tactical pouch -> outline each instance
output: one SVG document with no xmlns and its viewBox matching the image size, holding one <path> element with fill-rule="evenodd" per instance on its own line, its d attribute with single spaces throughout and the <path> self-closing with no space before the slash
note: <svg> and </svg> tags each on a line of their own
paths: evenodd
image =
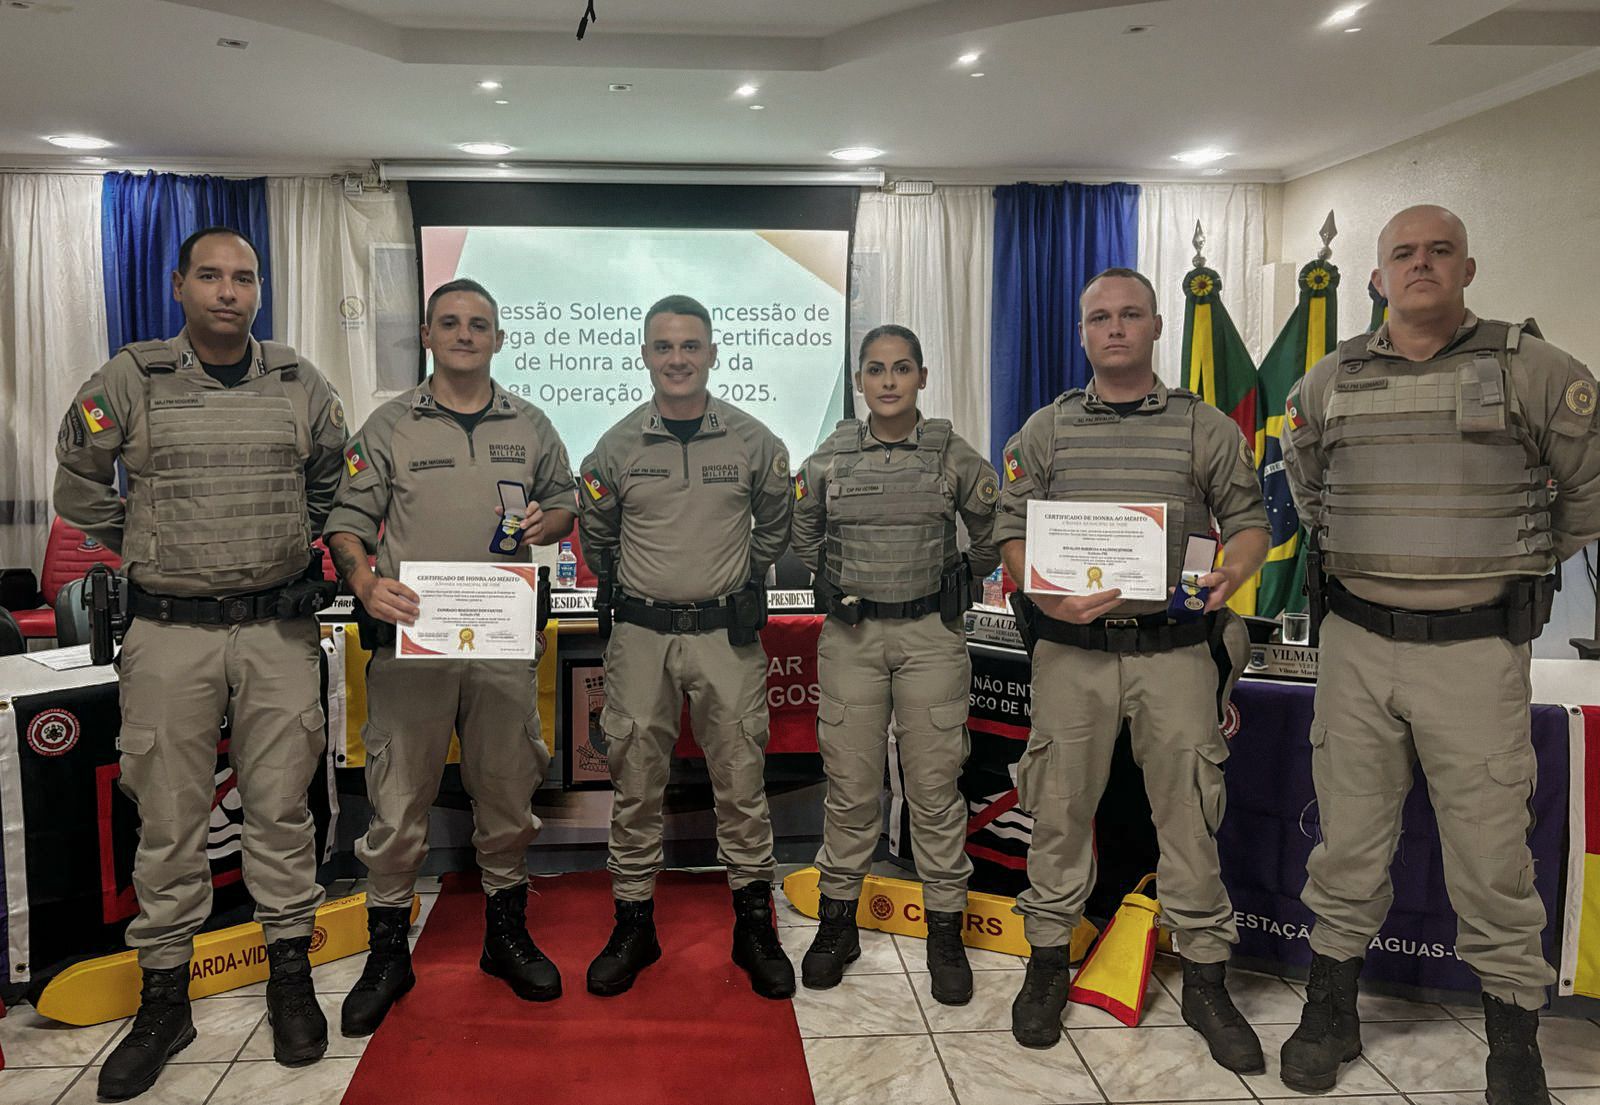
<svg viewBox="0 0 1600 1105">
<path fill-rule="evenodd" d="M 1551 615 L 1555 593 L 1560 589 L 1561 577 L 1559 567 L 1553 574 L 1540 578 L 1520 577 L 1510 585 L 1506 598 L 1507 610 L 1507 640 L 1517 645 L 1529 643 L 1537 638 Z"/>
<path fill-rule="evenodd" d="M 613 625 L 612 607 L 614 600 L 614 560 L 610 553 L 601 553 L 596 573 L 597 583 L 595 604 L 596 608 L 598 633 L 603 639 L 610 636 Z"/>
<path fill-rule="evenodd" d="M 1020 589 L 1010 595 L 1008 600 L 1014 615 L 1016 627 L 1028 656 L 1032 658 L 1038 637 L 1036 618 L 1038 614 L 1038 608 Z"/>
<path fill-rule="evenodd" d="M 314 548 L 310 553 L 307 567 L 300 578 L 283 587 L 276 598 L 275 614 L 279 619 L 290 619 L 313 615 L 330 605 L 338 594 L 338 582 L 324 579 L 323 566 L 324 553 L 322 549 Z"/>
<path fill-rule="evenodd" d="M 759 632 L 767 623 L 766 587 L 757 583 L 751 583 L 729 596 L 728 601 L 732 617 L 727 629 L 730 643 L 736 646 L 752 644 L 759 640 Z"/>
<path fill-rule="evenodd" d="M 1308 643 L 1312 647 L 1318 647 L 1320 638 L 1320 625 L 1326 613 L 1328 580 L 1324 567 L 1320 544 L 1319 530 L 1306 529 L 1306 576 L 1304 585 L 1307 598 L 1307 609 L 1309 625 Z"/>
<path fill-rule="evenodd" d="M 1485 351 L 1477 354 L 1472 361 L 1457 370 L 1456 379 L 1457 428 L 1463 433 L 1485 433 L 1504 431 L 1507 425 L 1507 407 L 1503 373 L 1499 359 L 1494 354 Z"/>
<path fill-rule="evenodd" d="M 960 619 L 973 603 L 973 579 L 970 566 L 964 558 L 959 565 L 941 577 L 939 596 L 939 613 L 942 621 L 951 622 Z"/>
</svg>

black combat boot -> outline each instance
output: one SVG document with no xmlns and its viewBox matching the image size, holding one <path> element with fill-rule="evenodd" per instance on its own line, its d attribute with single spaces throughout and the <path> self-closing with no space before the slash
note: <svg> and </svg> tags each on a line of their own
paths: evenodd
<svg viewBox="0 0 1600 1105">
<path fill-rule="evenodd" d="M 819 904 L 819 924 L 816 936 L 802 960 L 802 982 L 808 989 L 826 989 L 834 987 L 841 981 L 847 965 L 861 957 L 859 934 L 855 918 L 859 899 L 840 900 L 823 895 Z"/>
<path fill-rule="evenodd" d="M 794 970 L 781 945 L 776 931 L 770 884 L 760 880 L 733 890 L 733 904 L 736 919 L 733 932 L 732 957 L 734 962 L 749 974 L 753 991 L 762 997 L 786 1000 L 795 994 Z"/>
<path fill-rule="evenodd" d="M 926 953 L 931 985 L 932 997 L 941 1004 L 958 1006 L 968 1004 L 973 994 L 973 977 L 966 955 L 962 935 L 964 916 L 963 911 L 928 911 L 925 916 L 928 931 Z"/>
<path fill-rule="evenodd" d="M 272 1032 L 275 1060 L 285 1066 L 302 1066 L 322 1058 L 328 1046 L 327 1021 L 316 998 L 308 955 L 311 938 L 307 936 L 277 940 L 266 946 L 270 972 L 267 987 L 267 1020 Z"/>
<path fill-rule="evenodd" d="M 1362 1049 L 1357 1008 L 1358 979 L 1363 960 L 1355 958 L 1340 961 L 1318 954 L 1312 959 L 1307 987 L 1307 999 L 1299 1025 L 1281 1049 L 1281 1078 L 1285 1085 L 1304 1093 L 1323 1093 L 1335 1087 L 1340 1065 L 1360 1056 Z"/>
<path fill-rule="evenodd" d="M 98 1078 L 98 1094 L 101 1100 L 119 1101 L 140 1095 L 153 1086 L 165 1064 L 196 1039 L 188 995 L 190 968 L 186 965 L 160 970 L 144 968 L 140 1007 L 128 1033 L 105 1061 Z"/>
<path fill-rule="evenodd" d="M 1242 1075 L 1259 1074 L 1265 1072 L 1265 1062 L 1257 1035 L 1232 1002 L 1225 985 L 1226 963 L 1198 963 L 1182 958 L 1182 1013 L 1184 1021 L 1203 1036 L 1215 1062 L 1226 1069 Z"/>
<path fill-rule="evenodd" d="M 618 995 L 629 989 L 640 972 L 660 958 L 661 950 L 653 921 L 653 900 L 648 899 L 640 901 L 615 900 L 615 925 L 605 947 L 590 965 L 587 974 L 587 988 L 590 993 L 602 996 Z"/>
<path fill-rule="evenodd" d="M 1027 965 L 1024 982 L 1012 1006 L 1012 1030 L 1014 1038 L 1023 1046 L 1040 1049 L 1053 1047 L 1059 1042 L 1062 1030 L 1061 1019 L 1070 987 L 1069 947 L 1062 945 L 1051 947 L 1034 947 Z"/>
<path fill-rule="evenodd" d="M 486 931 L 480 966 L 483 971 L 506 981 L 517 996 L 525 1001 L 548 1001 L 559 997 L 563 991 L 558 968 L 538 948 L 527 931 L 525 915 L 528 887 L 524 884 L 486 895 Z"/>
<path fill-rule="evenodd" d="M 1482 997 L 1489 1051 L 1486 1067 L 1486 1098 L 1489 1105 L 1549 1105 L 1550 1099 L 1536 1037 L 1539 1016 L 1537 1011 L 1525 1010 L 1484 993 Z"/>
<path fill-rule="evenodd" d="M 368 1036 L 376 1030 L 394 1003 L 415 985 L 407 936 L 410 924 L 410 907 L 368 907 L 369 954 L 361 976 L 342 1004 L 341 1031 L 347 1037 Z"/>
</svg>

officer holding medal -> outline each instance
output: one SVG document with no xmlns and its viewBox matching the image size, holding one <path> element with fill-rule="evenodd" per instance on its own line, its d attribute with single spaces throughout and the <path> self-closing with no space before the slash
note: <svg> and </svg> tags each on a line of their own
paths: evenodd
<svg viewBox="0 0 1600 1105">
<path fill-rule="evenodd" d="M 761 996 L 784 999 L 794 993 L 793 969 L 778 940 L 772 911 L 773 839 L 764 784 L 765 749 L 768 736 L 767 657 L 757 634 L 766 618 L 763 579 L 788 544 L 792 493 L 787 454 L 781 441 L 756 418 L 708 394 L 708 376 L 717 354 L 706 307 L 679 294 L 660 300 L 645 313 L 642 354 L 655 394 L 604 434 L 581 468 L 580 529 L 584 553 L 598 574 L 602 629 L 614 619 L 605 659 L 607 696 L 601 719 L 614 791 L 608 870 L 612 876 L 616 923 L 610 938 L 587 972 L 588 990 L 599 995 L 620 995 L 661 953 L 653 920 L 653 882 L 663 860 L 662 805 L 685 694 L 714 789 L 719 861 L 727 866 L 735 916 L 732 955 Z"/>
<path fill-rule="evenodd" d="M 917 392 L 926 386 L 928 371 L 915 333 L 889 324 L 869 332 L 862 343 L 855 383 L 871 412 L 867 421 L 844 420 L 794 478 L 794 547 L 814 575 L 818 606 L 828 614 L 818 645 L 818 739 L 828 777 L 823 843 L 817 859 L 821 893 L 818 933 L 802 961 L 802 978 L 808 989 L 836 986 L 861 951 L 855 919 L 860 893 L 880 833 L 882 785 L 891 713 L 895 727 L 928 926 L 927 955 L 933 998 L 945 1004 L 962 1005 L 972 997 L 972 976 L 961 938 L 971 864 L 965 853 L 967 806 L 957 784 L 969 749 L 965 726 L 972 673 L 961 618 L 971 601 L 973 580 L 987 576 L 1000 561 L 992 539 L 998 487 L 995 471 L 942 419 L 923 419 L 917 409 Z M 971 542 L 964 554 L 957 546 L 957 517 L 964 522 Z"/>
<path fill-rule="evenodd" d="M 1223 606 L 1230 594 L 1260 568 L 1268 549 L 1267 519 L 1250 446 L 1235 423 L 1188 391 L 1167 388 L 1155 378 L 1151 355 L 1162 328 L 1152 286 L 1132 269 L 1109 269 L 1088 282 L 1081 294 L 1080 339 L 1095 374 L 1087 389 L 1072 389 L 1031 417 L 1008 444 L 996 535 L 1008 574 L 1022 581 L 1028 501 L 1163 502 L 1167 509 L 1167 585 L 1176 592 L 1173 602 L 1124 602 L 1117 588 L 1019 602 L 1018 621 L 1033 657 L 1031 738 L 1017 769 L 1019 805 L 1035 818 L 1028 860 L 1029 887 L 1017 899 L 1033 954 L 1013 1009 L 1013 1035 L 1027 1047 L 1051 1047 L 1059 1040 L 1068 987 L 1068 943 L 1095 882 L 1093 818 L 1108 776 L 1115 741 L 1124 719 L 1130 724 L 1133 755 L 1143 770 L 1160 846 L 1158 883 L 1163 920 L 1183 961 L 1183 1020 L 1203 1035 L 1216 1062 L 1241 1074 L 1265 1069 L 1259 1042 L 1224 988 L 1226 962 L 1237 937 L 1232 907 L 1222 884 L 1215 838 L 1226 803 L 1222 768 L 1229 749 L 1219 727 L 1221 704 L 1248 651 L 1243 625 Z M 1198 577 L 1206 596 L 1199 615 L 1189 610 L 1179 586 L 1189 535 L 1211 531 L 1214 520 L 1224 542 L 1224 565 Z"/>
<path fill-rule="evenodd" d="M 129 583 L 130 624 L 120 653 L 120 785 L 138 806 L 141 832 L 132 874 L 140 911 L 126 931 L 144 974 L 141 1004 L 133 1025 L 101 1067 L 97 1091 L 104 1101 L 134 1097 L 153 1086 L 164 1064 L 196 1038 L 188 997 L 193 940 L 211 910 L 211 871 L 206 852 L 221 724 L 229 718 L 229 754 L 244 807 L 243 871 L 268 948 L 267 1006 L 276 1060 L 289 1066 L 314 1062 L 327 1050 L 326 1023 L 313 993 L 308 951 L 321 890 L 307 792 L 326 747 L 315 611 L 333 598 L 309 549 L 332 503 L 346 434 L 341 402 L 317 369 L 287 345 L 252 339 L 261 279 L 256 251 L 243 234 L 210 226 L 181 243 L 172 296 L 183 306 L 186 327 L 173 339 L 127 345 L 87 381 L 67 413 L 58 438 L 54 505 L 59 516 L 122 555 Z M 127 502 L 119 496 L 117 462 L 127 473 Z"/>
<path fill-rule="evenodd" d="M 1463 223 L 1443 207 L 1417 206 L 1394 215 L 1379 237 L 1374 283 L 1389 301 L 1388 321 L 1375 332 L 1347 340 L 1310 369 L 1289 395 L 1282 440 L 1291 489 L 1327 576 L 1312 604 L 1324 608 L 1312 746 L 1322 840 L 1311 853 L 1303 902 L 1316 914 L 1307 1001 L 1300 1025 L 1282 1049 L 1284 1083 L 1305 1093 L 1332 1090 L 1341 1064 L 1361 1054 L 1356 986 L 1364 955 L 1393 902 L 1389 871 L 1416 762 L 1421 762 L 1442 840 L 1446 888 L 1460 922 L 1456 950 L 1481 978 L 1488 1044 L 1487 1091 L 1491 1105 L 1544 1105 L 1549 1099 L 1536 1039 L 1539 1010 L 1556 975 L 1541 952 L 1546 916 L 1533 884 L 1529 805 L 1537 772 L 1529 721 L 1531 643 L 1548 619 L 1560 563 L 1600 535 L 1600 436 L 1596 430 L 1596 383 L 1588 369 L 1525 326 L 1479 319 L 1465 307 L 1464 290 L 1476 276 Z"/>
<path fill-rule="evenodd" d="M 343 1003 L 342 1028 L 345 1036 L 369 1035 L 413 982 L 407 933 L 415 878 L 426 856 L 429 810 L 436 796 L 453 731 L 460 739 L 462 782 L 473 802 L 474 844 L 486 894 L 486 933 L 479 966 L 528 1001 L 552 1000 L 562 993 L 559 972 L 527 934 L 527 848 L 540 828 L 530 806 L 550 760 L 537 715 L 535 671 L 527 660 L 405 660 L 394 656 L 395 624 L 412 624 L 418 613 L 417 594 L 394 578 L 402 561 L 508 562 L 529 545 L 550 545 L 571 532 L 575 486 L 565 448 L 545 414 L 492 381 L 489 365 L 504 340 L 493 295 L 474 281 L 461 279 L 442 285 L 429 297 L 421 340 L 432 356 L 433 373 L 423 384 L 377 408 L 348 446 L 338 499 L 327 523 L 327 540 L 338 570 L 355 594 L 364 642 L 374 650 L 367 672 L 366 779 L 373 820 L 355 851 L 368 868 L 370 953 L 361 977 Z M 461 631 L 461 651 L 473 650 L 470 630 Z"/>
</svg>

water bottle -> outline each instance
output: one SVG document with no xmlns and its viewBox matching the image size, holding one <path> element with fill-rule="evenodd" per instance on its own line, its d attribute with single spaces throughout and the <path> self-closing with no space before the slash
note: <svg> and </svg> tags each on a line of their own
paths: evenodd
<svg viewBox="0 0 1600 1105">
<path fill-rule="evenodd" d="M 997 567 L 984 579 L 982 591 L 982 606 L 1005 610 L 1006 604 L 1004 594 L 1003 571 L 1002 567 Z"/>
<path fill-rule="evenodd" d="M 567 590 L 575 589 L 577 584 L 577 559 L 570 540 L 562 540 L 560 544 L 557 558 L 555 588 Z"/>
</svg>

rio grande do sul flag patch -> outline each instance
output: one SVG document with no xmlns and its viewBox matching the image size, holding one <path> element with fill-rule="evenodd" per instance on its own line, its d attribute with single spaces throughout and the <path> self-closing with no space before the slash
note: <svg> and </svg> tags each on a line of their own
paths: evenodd
<svg viewBox="0 0 1600 1105">
<path fill-rule="evenodd" d="M 107 404 L 104 395 L 96 394 L 81 401 L 80 409 L 87 427 L 91 433 L 97 433 L 109 428 L 115 427 L 116 423 L 107 409 Z"/>
</svg>

